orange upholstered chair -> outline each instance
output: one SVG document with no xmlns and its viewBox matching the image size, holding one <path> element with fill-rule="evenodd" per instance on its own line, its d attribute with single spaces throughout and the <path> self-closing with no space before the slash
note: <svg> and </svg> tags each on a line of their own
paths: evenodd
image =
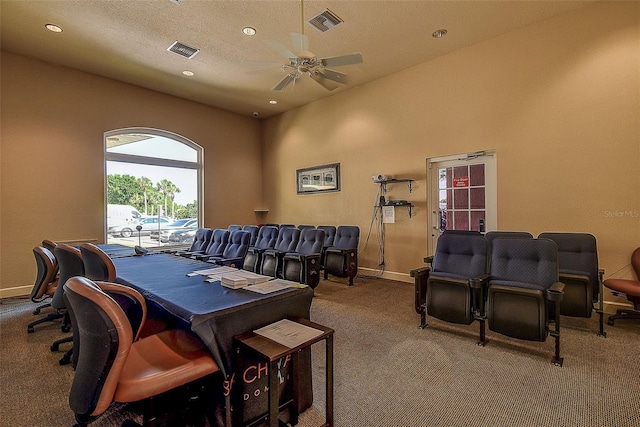
<svg viewBox="0 0 640 427">
<path fill-rule="evenodd" d="M 35 246 L 33 251 L 37 267 L 37 273 L 35 282 L 30 297 L 33 302 L 40 303 L 44 301 L 48 298 L 52 298 L 58 285 L 57 272 L 58 274 L 58 265 L 54 256 L 49 250 L 42 246 Z M 63 314 L 56 310 L 54 312 L 29 324 L 27 332 L 31 333 L 35 331 L 34 326 L 42 323 L 51 321 L 62 318 Z M 50 302 L 38 306 L 34 311 L 34 315 L 40 314 L 41 309 L 52 305 Z"/>
<path fill-rule="evenodd" d="M 603 284 L 606 287 L 612 290 L 614 294 L 619 293 L 623 293 L 629 301 L 633 304 L 634 308 L 632 309 L 618 309 L 616 314 L 609 316 L 607 323 L 610 325 L 614 325 L 614 320 L 625 319 L 640 319 L 640 246 L 632 252 L 631 263 L 636 275 L 637 280 L 623 279 L 606 279 Z"/>
<path fill-rule="evenodd" d="M 218 366 L 200 339 L 185 330 L 168 330 L 137 340 L 138 333 L 144 324 L 146 309 L 145 300 L 138 292 L 125 286 L 104 282 L 94 282 L 84 277 L 75 277 L 66 281 L 64 297 L 76 321 L 79 349 L 75 374 L 71 388 L 69 402 L 79 427 L 86 426 L 105 412 L 113 402 L 127 403 L 145 400 L 148 404 L 144 416 L 144 426 L 155 426 L 156 415 L 152 401 L 156 396 L 200 379 L 210 379 L 211 375 L 219 371 Z M 116 300 L 131 300 L 127 313 Z M 133 324 L 130 319 L 133 308 L 139 311 Z"/>
</svg>

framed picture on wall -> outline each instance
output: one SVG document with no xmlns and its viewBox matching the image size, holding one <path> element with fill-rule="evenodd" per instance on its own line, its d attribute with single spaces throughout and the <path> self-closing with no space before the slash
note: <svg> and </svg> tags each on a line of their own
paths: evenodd
<svg viewBox="0 0 640 427">
<path fill-rule="evenodd" d="M 297 194 L 309 194 L 323 192 L 331 192 L 340 191 L 340 164 L 336 163 L 330 164 L 301 169 L 296 170 L 297 190 Z"/>
</svg>

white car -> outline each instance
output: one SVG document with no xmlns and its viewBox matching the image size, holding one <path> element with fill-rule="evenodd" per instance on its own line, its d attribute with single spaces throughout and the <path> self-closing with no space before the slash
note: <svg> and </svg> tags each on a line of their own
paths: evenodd
<svg viewBox="0 0 640 427">
<path fill-rule="evenodd" d="M 164 227 L 159 231 L 155 228 L 150 234 L 150 240 L 158 240 L 161 242 L 168 242 L 168 236 L 171 231 L 186 228 L 190 231 L 192 227 L 197 227 L 197 219 L 189 218 L 179 219 L 171 223 Z"/>
<path fill-rule="evenodd" d="M 131 222 L 111 227 L 108 230 L 108 234 L 112 235 L 116 237 L 120 236 L 126 238 L 139 234 L 138 233 L 136 228 L 139 224 L 142 228 L 139 235 L 149 235 L 153 230 L 164 229 L 171 223 L 167 218 L 147 217 L 135 222 Z"/>
</svg>

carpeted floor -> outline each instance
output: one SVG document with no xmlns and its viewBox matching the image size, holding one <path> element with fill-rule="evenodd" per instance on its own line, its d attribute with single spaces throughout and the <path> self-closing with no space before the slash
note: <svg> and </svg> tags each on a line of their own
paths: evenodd
<svg viewBox="0 0 640 427">
<path fill-rule="evenodd" d="M 564 367 L 549 364 L 555 346 L 551 337 L 544 343 L 520 341 L 488 332 L 486 347 L 476 347 L 478 325 L 462 326 L 449 324 L 430 318 L 427 330 L 418 329 L 419 318 L 413 308 L 413 285 L 386 280 L 357 278 L 354 286 L 349 287 L 340 278 L 320 282 L 312 305 L 311 320 L 335 328 L 335 420 L 338 427 L 411 426 L 640 426 L 640 374 L 636 366 L 639 352 L 640 321 L 619 322 L 613 327 L 606 327 L 608 338 L 596 337 L 597 317 L 586 319 L 562 318 L 562 352 Z M 58 324 L 41 325 L 33 334 L 26 334 L 26 324 L 36 318 L 31 313 L 35 305 L 26 299 L 4 299 L 0 305 L 0 425 L 13 427 L 30 426 L 72 426 L 73 416 L 66 401 L 73 374 L 71 367 L 57 365 L 61 354 L 49 352 L 50 343 L 61 336 Z M 321 426 L 324 418 L 324 345 L 313 346 L 314 407 L 302 414 L 299 426 Z M 98 427 L 118 425 L 125 416 L 131 415 L 126 406 L 116 406 L 92 425 Z"/>
</svg>

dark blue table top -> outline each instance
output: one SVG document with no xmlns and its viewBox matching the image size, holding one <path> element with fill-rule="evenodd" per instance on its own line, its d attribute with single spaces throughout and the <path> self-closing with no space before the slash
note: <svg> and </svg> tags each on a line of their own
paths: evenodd
<svg viewBox="0 0 640 427">
<path fill-rule="evenodd" d="M 117 281 L 137 289 L 146 298 L 152 300 L 183 320 L 192 323 L 200 322 L 211 316 L 219 316 L 261 305 L 271 301 L 297 294 L 313 292 L 310 288 L 298 289 L 288 289 L 265 295 L 241 289 L 230 289 L 222 286 L 219 281 L 210 283 L 205 281 L 206 276 L 197 275 L 189 277 L 187 274 L 197 270 L 215 268 L 213 264 L 168 254 L 151 254 L 143 256 L 136 256 L 113 259 L 117 272 Z"/>
<path fill-rule="evenodd" d="M 219 281 L 210 283 L 205 281 L 206 275 L 186 276 L 190 272 L 216 267 L 212 264 L 174 255 L 159 253 L 145 255 L 117 258 L 113 259 L 117 272 L 117 282 L 131 287 L 139 291 L 147 300 L 151 301 L 171 314 L 188 323 L 190 328 L 203 340 L 226 375 L 230 373 L 232 340 L 235 335 L 260 327 L 289 316 L 309 318 L 311 304 L 314 293 L 312 288 L 291 288 L 264 295 L 243 289 L 230 289 L 222 286 Z"/>
</svg>

